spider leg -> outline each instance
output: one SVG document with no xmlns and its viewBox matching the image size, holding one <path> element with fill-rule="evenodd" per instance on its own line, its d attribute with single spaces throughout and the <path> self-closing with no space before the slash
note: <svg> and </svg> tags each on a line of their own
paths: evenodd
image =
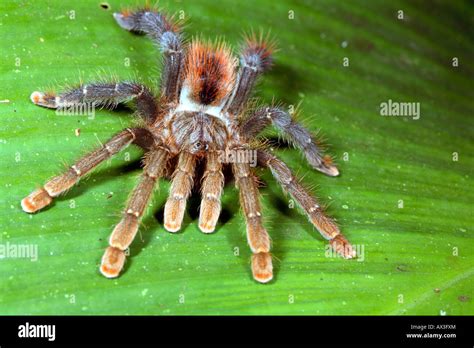
<svg viewBox="0 0 474 348">
<path fill-rule="evenodd" d="M 275 156 L 265 151 L 258 150 L 258 163 L 262 166 L 270 168 L 273 175 L 285 191 L 288 191 L 307 215 L 309 219 L 325 239 L 329 240 L 330 244 L 335 251 L 342 256 L 347 259 L 356 257 L 356 253 L 352 246 L 348 241 L 341 233 L 337 225 L 332 219 L 325 215 L 318 201 L 307 192 L 298 182 L 286 164 Z"/>
<path fill-rule="evenodd" d="M 55 109 L 65 109 L 86 104 L 105 107 L 114 107 L 118 104 L 124 102 L 134 99 L 136 103 L 138 114 L 148 123 L 152 123 L 157 116 L 159 109 L 152 92 L 145 86 L 134 82 L 122 82 L 120 83 L 93 83 L 82 85 L 64 92 L 58 95 L 50 94 L 36 91 L 31 94 L 31 101 L 38 106 Z"/>
<path fill-rule="evenodd" d="M 247 237 L 248 243 L 253 253 L 252 258 L 252 271 L 254 279 L 261 283 L 268 283 L 273 277 L 273 272 L 272 261 L 270 251 L 270 238 L 262 223 L 261 210 L 259 195 L 256 179 L 251 171 L 248 163 L 233 163 L 233 169 L 235 178 L 240 194 L 240 202 L 245 216 L 247 228 Z"/>
<path fill-rule="evenodd" d="M 155 146 L 156 145 L 155 141 L 155 137 L 152 134 L 148 129 L 136 127 L 137 128 L 131 128 L 132 132 L 136 135 L 132 143 L 137 146 L 141 148 L 144 152 L 148 152 L 152 150 Z"/>
<path fill-rule="evenodd" d="M 203 178 L 201 193 L 202 198 L 200 207 L 199 226 L 200 230 L 205 233 L 210 233 L 214 232 L 221 210 L 220 198 L 224 187 L 224 176 L 222 172 L 222 166 L 217 151 L 209 151 L 206 158 L 206 166 Z"/>
<path fill-rule="evenodd" d="M 196 162 L 196 156 L 186 151 L 180 154 L 177 166 L 174 172 L 169 197 L 165 205 L 164 214 L 164 226 L 168 232 L 176 232 L 180 230 L 183 219 L 186 206 L 186 201 L 190 194 L 193 186 L 193 179 Z"/>
<path fill-rule="evenodd" d="M 21 205 L 24 211 L 28 213 L 33 213 L 43 208 L 51 203 L 53 199 L 69 189 L 79 181 L 79 179 L 85 175 L 102 162 L 106 160 L 133 142 L 136 138 L 135 130 L 127 128 L 116 135 L 109 140 L 100 148 L 86 155 L 80 159 L 64 173 L 52 178 L 42 187 L 36 190 L 21 201 Z"/>
<path fill-rule="evenodd" d="M 177 100 L 181 86 L 180 85 L 181 81 L 180 76 L 183 65 L 184 53 L 181 34 L 178 25 L 162 14 L 148 9 L 141 9 L 134 12 L 113 13 L 114 17 L 120 27 L 132 32 L 146 34 L 157 44 L 164 56 L 164 68 L 162 74 L 162 87 L 163 93 L 169 101 L 173 101 Z"/>
<path fill-rule="evenodd" d="M 169 153 L 168 150 L 162 147 L 158 147 L 146 154 L 144 171 L 129 200 L 122 219 L 115 227 L 109 239 L 109 246 L 106 250 L 102 259 L 100 270 L 103 275 L 108 278 L 113 278 L 118 276 L 123 267 L 125 260 L 125 251 L 132 242 L 135 237 L 138 230 L 140 220 L 149 201 L 158 178 L 162 176 Z"/>
<path fill-rule="evenodd" d="M 274 50 L 273 43 L 268 40 L 268 37 L 264 39 L 262 35 L 258 39 L 254 34 L 246 38 L 246 41 L 241 50 L 240 61 L 240 67 L 233 92 L 224 109 L 228 111 L 230 114 L 237 115 L 240 113 L 246 104 L 250 96 L 258 77 L 270 68 L 272 63 L 272 51 Z"/>
<path fill-rule="evenodd" d="M 313 168 L 329 176 L 336 176 L 340 174 L 337 167 L 332 164 L 330 158 L 323 156 L 322 152 L 311 135 L 309 131 L 296 121 L 285 111 L 281 109 L 273 107 L 264 107 L 257 110 L 245 121 L 240 126 L 241 133 L 245 135 L 246 138 L 250 139 L 254 137 L 264 129 L 267 125 L 271 123 L 291 140 L 300 150 L 304 152 L 306 159 Z"/>
</svg>

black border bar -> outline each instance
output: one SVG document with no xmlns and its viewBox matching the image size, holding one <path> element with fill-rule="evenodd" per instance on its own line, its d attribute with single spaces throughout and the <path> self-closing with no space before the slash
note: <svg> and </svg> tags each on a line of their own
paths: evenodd
<svg viewBox="0 0 474 348">
<path fill-rule="evenodd" d="M 61 344 L 91 345 L 125 344 L 129 345 L 166 343 L 171 344 L 271 344 L 276 343 L 293 345 L 298 344 L 319 344 L 323 343 L 331 345 L 388 344 L 397 345 L 402 344 L 431 346 L 440 344 L 454 346 L 463 345 L 474 347 L 474 322 L 472 316 L 459 317 L 401 316 L 357 317 L 341 316 L 299 316 L 295 317 L 281 316 L 274 317 L 266 316 L 127 316 L 2 316 L 0 320 L 0 344 L 2 348 L 17 345 L 51 346 Z M 55 325 L 55 341 L 50 341 L 46 338 L 19 338 L 19 326 L 28 323 L 32 325 Z M 422 337 L 418 338 L 408 338 L 406 334 L 449 334 L 449 338 Z"/>
</svg>

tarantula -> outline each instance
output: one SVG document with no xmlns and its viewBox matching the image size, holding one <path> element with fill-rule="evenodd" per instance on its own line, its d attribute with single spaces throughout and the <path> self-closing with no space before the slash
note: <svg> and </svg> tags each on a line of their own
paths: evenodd
<svg viewBox="0 0 474 348">
<path fill-rule="evenodd" d="M 156 95 L 144 85 L 134 82 L 84 84 L 60 94 L 33 92 L 30 98 L 34 104 L 51 109 L 63 108 L 85 103 L 108 107 L 133 100 L 141 126 L 127 128 L 118 133 L 96 150 L 82 157 L 65 172 L 53 178 L 21 201 L 22 209 L 28 213 L 34 213 L 50 204 L 54 198 L 68 190 L 97 165 L 131 144 L 137 145 L 145 151 L 143 173 L 127 204 L 121 220 L 114 228 L 100 266 L 101 273 L 108 278 L 117 277 L 123 268 L 126 257 L 125 252 L 136 236 L 140 221 L 159 178 L 166 176 L 166 169 L 171 166 L 172 181 L 164 212 L 164 227 L 170 232 L 180 231 L 187 201 L 193 187 L 196 167 L 201 161 L 205 171 L 202 177 L 199 228 L 204 233 L 213 233 L 220 214 L 224 181 L 223 168 L 230 165 L 240 194 L 240 203 L 245 216 L 247 237 L 252 253 L 251 267 L 254 279 L 262 283 L 269 282 L 274 275 L 270 250 L 270 238 L 263 224 L 257 179 L 248 161 L 225 161 L 222 152 L 255 151 L 259 166 L 269 168 L 277 182 L 291 195 L 308 216 L 310 221 L 329 242 L 333 249 L 345 258 L 355 258 L 355 251 L 332 219 L 325 215 L 318 201 L 301 186 L 285 163 L 264 148 L 256 136 L 271 123 L 301 150 L 312 167 L 330 176 L 337 176 L 339 172 L 328 156 L 324 156 L 311 134 L 285 111 L 275 106 L 258 107 L 249 112 L 249 98 L 258 77 L 272 66 L 273 43 L 265 37 L 252 34 L 247 36 L 240 51 L 240 67 L 227 45 L 222 42 L 214 44 L 198 39 L 185 43 L 178 23 L 153 8 L 143 8 L 113 14 L 119 26 L 134 33 L 147 34 L 157 45 L 163 54 L 163 63 L 160 94 Z"/>
</svg>

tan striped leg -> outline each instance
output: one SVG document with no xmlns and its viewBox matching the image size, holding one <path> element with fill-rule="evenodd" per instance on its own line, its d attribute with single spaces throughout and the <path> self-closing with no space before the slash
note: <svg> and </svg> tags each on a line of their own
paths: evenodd
<svg viewBox="0 0 474 348">
<path fill-rule="evenodd" d="M 252 260 L 252 271 L 254 279 L 262 283 L 269 282 L 273 277 L 273 272 L 272 261 L 270 251 L 270 238 L 262 223 L 261 209 L 257 184 L 254 176 L 251 171 L 248 163 L 234 163 L 233 168 L 236 181 L 240 194 L 240 200 L 246 220 L 247 228 L 247 237 L 249 245 L 253 253 Z"/>
<path fill-rule="evenodd" d="M 258 151 L 258 156 L 259 164 L 269 167 L 273 175 L 283 188 L 287 190 L 305 212 L 312 223 L 317 229 L 323 237 L 329 240 L 330 244 L 335 251 L 342 256 L 347 259 L 356 257 L 356 253 L 349 241 L 342 235 L 337 225 L 332 219 L 325 215 L 317 200 L 308 193 L 297 181 L 291 171 L 285 163 L 270 153 L 263 151 Z"/>
<path fill-rule="evenodd" d="M 186 206 L 186 201 L 193 187 L 193 179 L 196 162 L 196 157 L 187 151 L 180 154 L 180 155 L 176 169 L 173 176 L 169 197 L 165 205 L 164 216 L 164 226 L 167 231 L 172 232 L 176 232 L 180 230 L 182 223 Z"/>
<path fill-rule="evenodd" d="M 43 187 L 33 192 L 21 201 L 21 205 L 24 211 L 28 213 L 33 213 L 45 207 L 51 203 L 53 199 L 69 189 L 78 182 L 80 178 L 89 172 L 99 164 L 112 156 L 127 146 L 134 141 L 135 137 L 133 130 L 129 129 L 125 129 L 113 137 L 100 148 L 88 154 L 79 160 L 66 172 L 49 180 Z"/>
<path fill-rule="evenodd" d="M 145 158 L 146 164 L 142 175 L 138 184 L 132 194 L 130 198 L 122 219 L 115 227 L 110 237 L 109 242 L 110 246 L 106 250 L 102 260 L 100 270 L 103 275 L 108 278 L 113 278 L 118 276 L 123 267 L 125 260 L 125 251 L 132 242 L 135 237 L 138 230 L 140 220 L 150 199 L 154 187 L 157 180 L 163 173 L 168 157 L 168 150 L 164 148 L 160 147 L 148 153 Z"/>
<path fill-rule="evenodd" d="M 210 151 L 207 155 L 205 172 L 203 176 L 202 191 L 201 193 L 202 197 L 200 209 L 199 224 L 200 230 L 205 233 L 210 233 L 214 232 L 221 210 L 221 204 L 220 200 L 224 185 L 224 176 L 222 172 L 222 166 L 217 151 Z"/>
</svg>

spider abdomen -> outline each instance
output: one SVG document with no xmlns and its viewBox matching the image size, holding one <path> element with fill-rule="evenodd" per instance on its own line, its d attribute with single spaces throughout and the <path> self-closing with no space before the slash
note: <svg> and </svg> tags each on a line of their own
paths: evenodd
<svg viewBox="0 0 474 348">
<path fill-rule="evenodd" d="M 184 82 L 185 86 L 188 86 L 190 93 L 189 97 L 195 102 L 204 105 L 219 105 L 230 93 L 233 87 L 235 76 L 236 59 L 232 55 L 229 49 L 223 44 L 218 44 L 215 48 L 209 43 L 204 43 L 196 40 L 192 42 L 187 53 Z"/>
</svg>

